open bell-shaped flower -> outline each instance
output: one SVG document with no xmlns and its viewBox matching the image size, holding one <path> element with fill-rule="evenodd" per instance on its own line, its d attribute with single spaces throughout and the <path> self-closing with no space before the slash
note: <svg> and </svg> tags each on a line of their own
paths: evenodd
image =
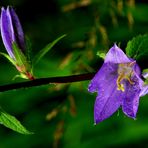
<svg viewBox="0 0 148 148">
<path fill-rule="evenodd" d="M 106 55 L 104 63 L 100 69 L 91 81 L 89 85 L 88 91 L 91 92 L 96 92 L 98 93 L 95 104 L 94 111 L 94 116 L 95 124 L 96 124 L 111 116 L 119 107 L 122 107 L 123 112 L 129 117 L 133 118 L 135 119 L 138 108 L 140 95 L 141 96 L 142 96 L 148 93 L 146 89 L 148 87 L 144 86 L 144 83 L 141 77 L 141 73 L 140 69 L 135 60 L 132 59 L 127 57 L 121 49 L 115 44 L 108 52 Z"/>
</svg>

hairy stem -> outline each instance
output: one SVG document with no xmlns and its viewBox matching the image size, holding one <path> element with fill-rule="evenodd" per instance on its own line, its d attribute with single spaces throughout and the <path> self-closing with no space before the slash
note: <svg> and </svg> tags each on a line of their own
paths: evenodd
<svg viewBox="0 0 148 148">
<path fill-rule="evenodd" d="M 30 81 L 23 82 L 11 84 L 8 84 L 0 86 L 0 92 L 2 92 L 16 89 L 25 88 L 44 85 L 55 83 L 67 83 L 78 82 L 87 80 L 91 80 L 94 77 L 95 73 L 88 73 L 86 74 L 75 75 L 67 76 L 57 77 L 41 78 Z"/>
</svg>

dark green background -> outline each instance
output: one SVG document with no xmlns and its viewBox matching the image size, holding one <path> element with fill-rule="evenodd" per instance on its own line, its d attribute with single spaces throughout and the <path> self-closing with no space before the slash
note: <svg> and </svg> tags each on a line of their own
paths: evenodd
<svg viewBox="0 0 148 148">
<path fill-rule="evenodd" d="M 137 35 L 148 33 L 148 5 L 145 1 L 123 0 L 56 0 L 41 1 L 19 0 L 4 0 L 0 2 L 0 6 L 5 6 L 10 5 L 14 7 L 21 21 L 25 33 L 30 39 L 32 43 L 32 57 L 47 44 L 63 34 L 67 34 L 67 36 L 59 42 L 53 48 L 40 62 L 35 68 L 34 71 L 36 77 L 62 76 L 74 74 L 78 74 L 97 71 L 104 61 L 96 55 L 98 51 L 105 52 L 116 42 L 124 50 L 128 41 Z M 26 128 L 36 133 L 28 136 L 16 133 L 0 125 L 0 148 L 35 148 L 39 147 L 46 148 L 52 147 L 69 148 L 84 148 L 129 147 L 148 147 L 148 96 L 141 98 L 137 116 L 137 120 L 130 119 L 123 114 L 121 109 L 108 119 L 99 124 L 94 127 L 93 108 L 96 94 L 90 94 L 87 90 L 89 81 L 70 84 L 58 84 L 25 89 L 16 90 L 0 93 L 0 103 L 3 109 L 12 115 L 16 116 Z M 4 58 L 0 56 L 0 84 L 14 83 L 24 81 L 21 79 L 11 80 L 18 73 L 15 68 Z M 141 69 L 147 68 L 147 59 L 142 59 L 138 61 Z M 1 40 L 0 41 L 0 47 L 1 51 L 6 52 Z M 47 115 L 53 115 L 51 119 L 47 119 Z M 53 114 L 56 112 L 55 117 Z"/>
</svg>

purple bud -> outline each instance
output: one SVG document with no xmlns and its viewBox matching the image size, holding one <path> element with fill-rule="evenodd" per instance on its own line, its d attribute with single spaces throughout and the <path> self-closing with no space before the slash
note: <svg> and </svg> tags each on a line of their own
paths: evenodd
<svg viewBox="0 0 148 148">
<path fill-rule="evenodd" d="M 17 45 L 22 51 L 23 52 L 25 48 L 24 34 L 19 19 L 14 10 L 12 7 L 7 7 L 6 11 L 2 6 L 1 12 L 0 25 L 2 39 L 5 47 L 7 51 L 11 58 L 15 58 L 13 53 L 13 49 L 12 46 L 14 42 L 17 44 Z"/>
</svg>

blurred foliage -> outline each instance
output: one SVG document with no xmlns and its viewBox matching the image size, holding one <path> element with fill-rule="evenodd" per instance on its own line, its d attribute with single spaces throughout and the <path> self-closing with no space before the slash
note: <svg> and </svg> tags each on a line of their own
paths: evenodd
<svg viewBox="0 0 148 148">
<path fill-rule="evenodd" d="M 67 36 L 57 43 L 50 51 L 36 66 L 34 70 L 36 77 L 63 76 L 73 74 L 92 72 L 97 71 L 102 64 L 103 61 L 101 57 L 97 56 L 97 52 L 106 53 L 114 42 L 119 43 L 121 48 L 125 49 L 127 42 L 137 35 L 148 33 L 148 19 L 147 14 L 148 6 L 146 1 L 126 0 L 52 0 L 48 1 L 10 0 L 6 0 L 0 2 L 1 6 L 13 5 L 21 21 L 26 35 L 30 38 L 32 45 L 32 55 L 34 55 L 42 49 L 47 44 L 63 34 L 67 34 Z M 96 95 L 89 94 L 87 91 L 88 81 L 69 84 L 57 84 L 32 88 L 11 91 L 0 93 L 0 104 L 5 110 L 15 116 L 29 129 L 36 133 L 33 135 L 25 136 L 16 133 L 0 125 L 0 148 L 14 148 L 18 147 L 25 148 L 48 147 L 80 148 L 98 147 L 102 148 L 107 147 L 129 147 L 133 146 L 138 147 L 147 147 L 148 133 L 147 117 L 148 107 L 147 95 L 141 99 L 137 119 L 135 121 L 124 116 L 120 110 L 111 117 L 98 125 L 93 126 L 93 108 Z M 1 75 L 0 80 L 1 84 L 20 82 L 26 80 L 18 79 L 12 82 L 12 79 L 17 73 L 16 69 L 7 62 L 2 56 L 0 62 Z M 147 59 L 139 59 L 139 64 L 142 70 L 147 68 Z M 1 51 L 6 52 L 1 42 L 0 47 Z"/>
</svg>

